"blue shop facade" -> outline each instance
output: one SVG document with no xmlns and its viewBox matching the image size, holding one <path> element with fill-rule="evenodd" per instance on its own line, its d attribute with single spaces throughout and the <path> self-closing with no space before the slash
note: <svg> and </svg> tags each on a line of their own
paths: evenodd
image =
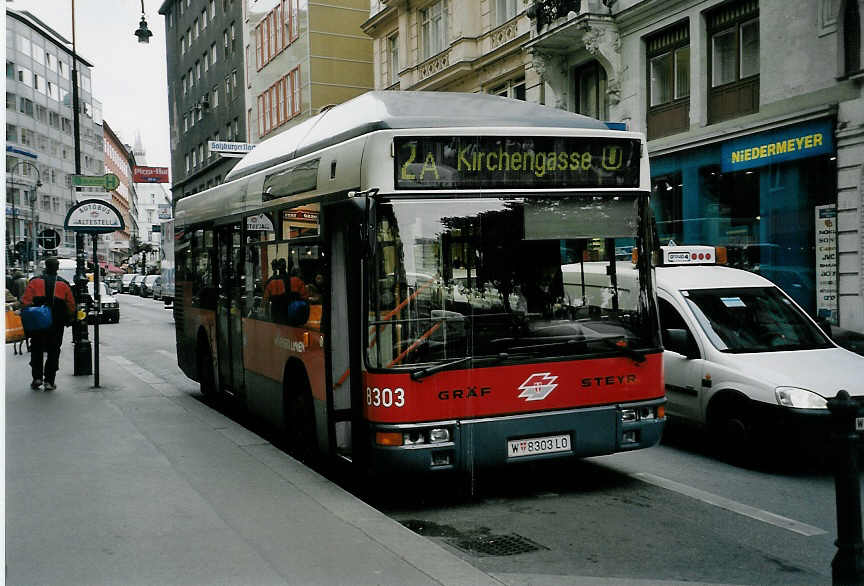
<svg viewBox="0 0 864 586">
<path fill-rule="evenodd" d="M 738 136 L 688 149 L 651 157 L 653 204 L 660 243 L 703 244 L 726 247 L 730 266 L 757 272 L 776 283 L 811 315 L 823 317 L 836 324 L 838 316 L 836 215 L 837 193 L 836 145 L 834 138 L 835 121 L 831 116 Z"/>
</svg>

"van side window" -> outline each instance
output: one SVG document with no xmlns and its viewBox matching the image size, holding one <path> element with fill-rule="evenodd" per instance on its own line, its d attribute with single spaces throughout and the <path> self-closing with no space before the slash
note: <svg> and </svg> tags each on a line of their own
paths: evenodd
<svg viewBox="0 0 864 586">
<path fill-rule="evenodd" d="M 695 339 L 692 332 L 688 326 L 680 312 L 668 301 L 658 297 L 659 312 L 661 327 L 663 345 L 667 348 L 673 348 L 674 344 L 669 339 L 667 332 L 668 329 L 678 329 L 686 331 L 690 339 L 690 344 L 695 345 Z"/>
</svg>

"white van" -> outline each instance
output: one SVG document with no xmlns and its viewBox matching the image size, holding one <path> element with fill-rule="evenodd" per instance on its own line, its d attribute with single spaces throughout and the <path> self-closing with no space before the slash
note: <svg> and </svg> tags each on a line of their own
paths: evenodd
<svg viewBox="0 0 864 586">
<path fill-rule="evenodd" d="M 667 397 L 666 412 L 672 422 L 682 421 L 706 428 L 729 455 L 744 453 L 756 440 L 777 439 L 780 445 L 825 438 L 829 417 L 826 401 L 843 388 L 853 396 L 864 396 L 864 357 L 837 346 L 787 294 L 767 279 L 753 273 L 716 264 L 725 261 L 725 250 L 706 246 L 663 246 L 655 275 L 664 350 L 664 372 Z M 575 288 L 567 282 L 579 282 L 576 270 L 585 274 L 585 296 L 590 305 L 601 303 L 611 294 L 608 275 L 595 272 L 593 262 L 562 266 L 565 291 Z M 633 293 L 635 276 L 632 263 L 617 262 L 618 297 L 623 307 L 636 303 Z"/>
<path fill-rule="evenodd" d="M 864 358 L 836 345 L 789 296 L 770 281 L 753 273 L 716 264 L 719 255 L 723 261 L 723 248 L 683 247 L 661 247 L 662 263 L 655 270 L 661 326 L 663 330 L 665 380 L 667 395 L 667 416 L 707 427 L 724 450 L 733 453 L 746 449 L 753 439 L 774 439 L 781 445 L 814 439 L 824 440 L 829 418 L 826 401 L 843 388 L 855 397 L 864 394 L 860 379 L 864 373 Z"/>
</svg>

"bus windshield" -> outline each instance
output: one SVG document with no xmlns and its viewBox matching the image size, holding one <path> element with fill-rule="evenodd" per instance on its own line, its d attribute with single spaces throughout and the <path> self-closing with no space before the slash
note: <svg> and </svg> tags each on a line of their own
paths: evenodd
<svg viewBox="0 0 864 586">
<path fill-rule="evenodd" d="M 378 242 L 369 279 L 368 304 L 369 334 L 367 352 L 370 367 L 397 368 L 471 359 L 512 363 L 621 352 L 653 346 L 648 287 L 630 260 L 637 238 L 641 199 L 632 193 L 540 198 L 489 197 L 470 199 L 384 201 L 378 205 Z"/>
</svg>

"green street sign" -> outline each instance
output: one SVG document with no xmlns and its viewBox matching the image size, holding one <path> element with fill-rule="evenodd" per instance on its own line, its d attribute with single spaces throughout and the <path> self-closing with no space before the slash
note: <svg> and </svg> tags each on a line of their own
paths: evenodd
<svg viewBox="0 0 864 586">
<path fill-rule="evenodd" d="M 115 174 L 109 173 L 102 176 L 72 175 L 72 185 L 78 187 L 93 187 L 102 188 L 108 191 L 115 190 L 120 184 L 119 178 Z"/>
</svg>

